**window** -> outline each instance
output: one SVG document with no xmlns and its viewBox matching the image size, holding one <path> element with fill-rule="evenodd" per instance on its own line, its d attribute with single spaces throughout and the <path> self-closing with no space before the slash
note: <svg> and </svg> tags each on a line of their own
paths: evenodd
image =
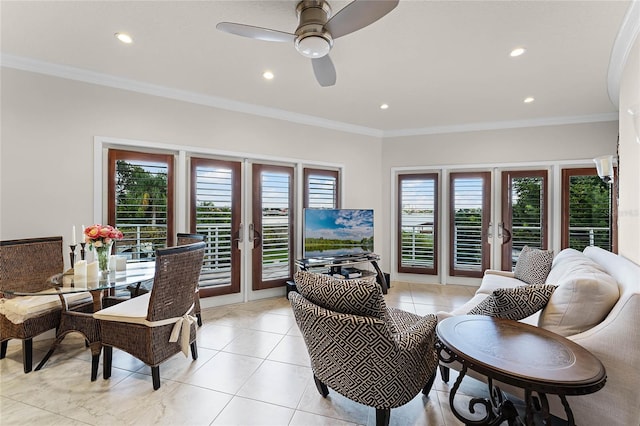
<svg viewBox="0 0 640 426">
<path fill-rule="evenodd" d="M 339 172 L 337 171 L 319 169 L 305 168 L 303 173 L 304 175 L 304 208 L 339 208 L 340 203 L 339 190 Z"/>
<path fill-rule="evenodd" d="M 398 204 L 397 209 L 398 231 L 398 272 L 430 274 L 437 275 L 437 256 L 438 174 L 405 174 L 398 176 Z"/>
<path fill-rule="evenodd" d="M 118 150 L 109 150 L 108 161 L 108 222 L 119 228 L 124 233 L 124 238 L 116 242 L 116 253 L 126 255 L 129 261 L 153 261 L 155 249 L 173 245 L 174 241 L 173 220 L 173 165 L 174 159 L 172 155 L 144 153 Z"/>
<path fill-rule="evenodd" d="M 616 204 L 614 200 L 614 184 L 605 183 L 598 175 L 595 168 L 584 168 L 582 169 L 566 169 L 562 171 L 563 181 L 562 204 L 563 208 L 562 223 L 562 248 L 570 247 L 580 251 L 589 246 L 597 246 L 615 252 L 617 248 L 616 235 Z M 614 176 L 614 181 L 618 180 Z"/>
</svg>

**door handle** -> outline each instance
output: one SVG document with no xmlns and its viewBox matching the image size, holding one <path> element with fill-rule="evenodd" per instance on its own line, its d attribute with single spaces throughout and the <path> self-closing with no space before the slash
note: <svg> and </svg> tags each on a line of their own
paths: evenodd
<svg viewBox="0 0 640 426">
<path fill-rule="evenodd" d="M 252 222 L 249 226 L 249 237 L 248 235 L 249 242 L 253 242 L 253 248 L 261 247 L 260 246 L 262 241 L 262 237 L 260 232 L 256 230 L 254 225 Z"/>
<path fill-rule="evenodd" d="M 500 235 L 499 236 L 502 240 L 502 244 L 505 244 L 511 241 L 512 237 L 512 235 L 510 231 L 505 227 L 504 228 L 504 223 L 500 223 L 499 230 Z"/>
<path fill-rule="evenodd" d="M 487 242 L 490 244 L 492 244 L 493 236 L 493 225 L 491 221 L 488 226 L 487 235 Z"/>
<path fill-rule="evenodd" d="M 239 249 L 243 241 L 244 236 L 243 225 L 241 222 L 238 229 L 238 231 L 236 231 L 234 241 L 236 241 L 238 245 L 238 247 Z"/>
</svg>

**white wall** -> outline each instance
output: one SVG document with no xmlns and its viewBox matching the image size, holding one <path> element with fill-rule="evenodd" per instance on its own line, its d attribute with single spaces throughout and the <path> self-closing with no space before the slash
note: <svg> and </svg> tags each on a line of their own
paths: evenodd
<svg viewBox="0 0 640 426">
<path fill-rule="evenodd" d="M 620 159 L 619 206 L 619 247 L 619 253 L 640 265 L 640 37 L 637 37 L 633 46 L 624 68 L 620 84 L 619 110 L 620 114 L 619 122 L 620 140 L 619 155 Z M 628 113 L 630 109 L 636 113 L 635 117 Z"/>
<path fill-rule="evenodd" d="M 59 235 L 69 239 L 72 225 L 89 224 L 93 218 L 93 150 L 94 136 L 128 139 L 274 157 L 344 164 L 344 207 L 381 209 L 379 168 L 381 143 L 379 139 L 239 113 L 22 71 L 2 67 L 0 187 L 0 239 L 7 239 Z M 377 241 L 382 241 L 382 223 L 376 223 Z"/>
</svg>

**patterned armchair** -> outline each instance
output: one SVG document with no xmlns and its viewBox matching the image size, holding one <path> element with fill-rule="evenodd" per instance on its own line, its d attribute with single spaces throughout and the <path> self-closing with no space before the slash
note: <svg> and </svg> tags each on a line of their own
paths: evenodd
<svg viewBox="0 0 640 426">
<path fill-rule="evenodd" d="M 329 276 L 300 271 L 295 276 L 297 292 L 289 292 L 289 298 L 296 320 L 307 346 L 316 385 L 321 395 L 326 397 L 330 388 L 356 402 L 376 408 L 376 425 L 389 425 L 390 409 L 406 404 L 420 392 L 427 396 L 433 383 L 438 363 L 434 346 L 436 319 L 434 315 L 420 316 L 394 308 L 386 308 L 381 288 L 375 281 L 375 277 L 352 280 L 338 280 Z"/>
</svg>

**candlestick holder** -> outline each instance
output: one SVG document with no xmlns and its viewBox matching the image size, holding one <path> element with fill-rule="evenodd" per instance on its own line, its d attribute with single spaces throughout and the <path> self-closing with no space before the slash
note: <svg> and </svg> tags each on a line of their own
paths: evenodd
<svg viewBox="0 0 640 426">
<path fill-rule="evenodd" d="M 71 268 L 73 268 L 75 263 L 75 252 L 77 245 L 75 244 L 69 246 L 71 251 L 70 252 L 70 260 Z"/>
<path fill-rule="evenodd" d="M 81 248 L 80 250 L 81 260 L 85 260 L 86 253 L 85 249 L 86 243 L 82 242 L 84 243 L 80 243 Z"/>
</svg>

